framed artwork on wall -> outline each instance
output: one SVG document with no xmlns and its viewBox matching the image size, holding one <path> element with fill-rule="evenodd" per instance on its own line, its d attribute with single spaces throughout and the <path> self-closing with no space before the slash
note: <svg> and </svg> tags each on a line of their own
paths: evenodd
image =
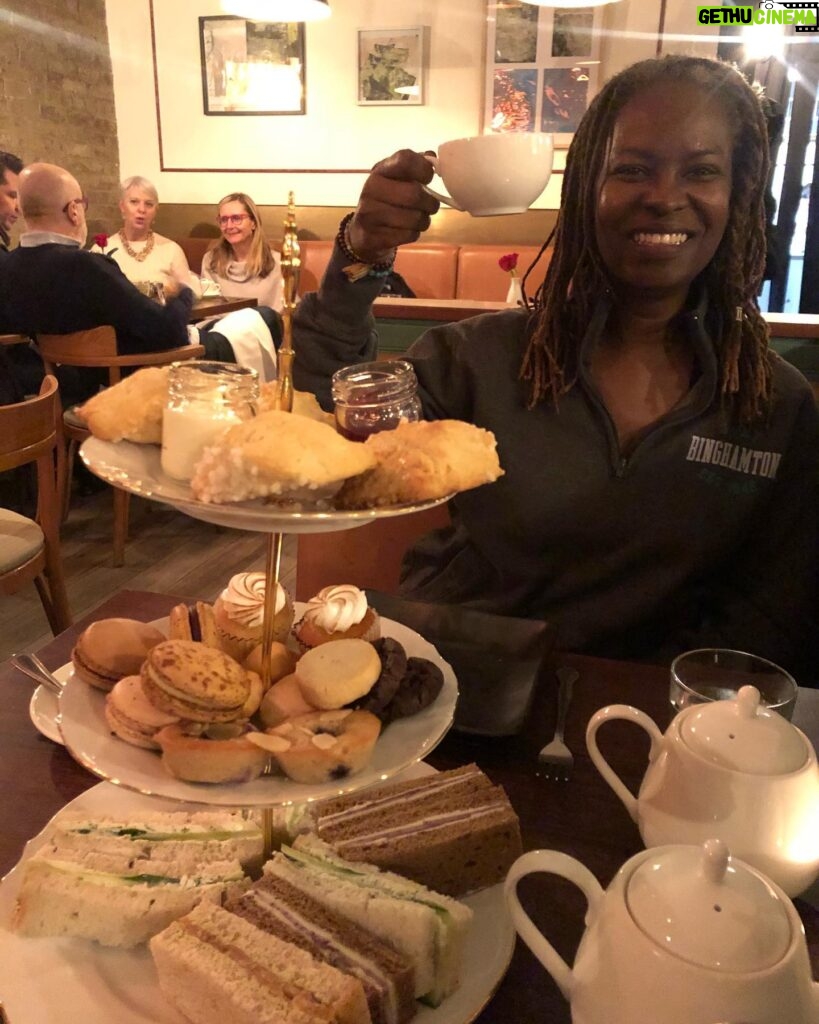
<svg viewBox="0 0 819 1024">
<path fill-rule="evenodd" d="M 569 8 L 537 6 L 517 0 L 487 0 L 487 38 L 484 123 L 484 132 L 549 132 L 554 134 L 556 147 L 566 148 L 598 86 L 600 57 L 601 7 Z"/>
<path fill-rule="evenodd" d="M 200 46 L 204 113 L 208 116 L 305 114 L 305 39 L 303 23 L 252 21 L 228 15 L 199 17 Z"/>
<path fill-rule="evenodd" d="M 358 105 L 419 105 L 425 102 L 424 96 L 427 58 L 426 29 L 423 25 L 399 29 L 358 29 Z"/>
</svg>

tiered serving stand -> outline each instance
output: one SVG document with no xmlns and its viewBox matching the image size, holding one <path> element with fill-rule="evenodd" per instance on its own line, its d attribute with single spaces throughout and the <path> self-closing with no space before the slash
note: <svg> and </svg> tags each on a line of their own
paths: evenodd
<svg viewBox="0 0 819 1024">
<path fill-rule="evenodd" d="M 370 767 L 348 778 L 317 786 L 308 786 L 277 777 L 263 776 L 253 782 L 218 786 L 188 784 L 165 777 L 158 758 L 146 751 L 132 750 L 114 738 L 101 738 L 99 696 L 88 692 L 88 687 L 69 686 L 61 701 L 62 729 L 67 748 L 81 763 L 102 777 L 139 792 L 178 800 L 261 808 L 266 852 L 273 846 L 273 807 L 296 804 L 366 787 L 390 777 L 427 756 L 451 725 L 458 689 L 451 670 L 432 648 L 417 650 L 418 636 L 393 623 L 395 636 L 416 646 L 414 652 L 437 661 L 445 673 L 444 689 L 435 704 L 420 715 L 392 724 L 378 742 Z M 112 485 L 170 505 L 191 516 L 214 524 L 268 534 L 263 632 L 263 678 L 266 685 L 270 676 L 270 651 L 284 537 L 288 533 L 327 532 L 358 527 L 376 518 L 408 514 L 440 503 L 448 499 L 359 511 L 295 511 L 259 502 L 216 505 L 198 501 L 187 486 L 162 473 L 159 449 L 154 446 L 106 442 L 91 438 L 82 444 L 80 454 L 89 469 Z M 284 338 L 279 357 L 280 408 L 291 412 L 293 395 L 292 368 L 293 359 L 292 320 L 300 265 L 293 196 L 290 192 L 281 263 L 284 282 L 283 320 Z"/>
</svg>

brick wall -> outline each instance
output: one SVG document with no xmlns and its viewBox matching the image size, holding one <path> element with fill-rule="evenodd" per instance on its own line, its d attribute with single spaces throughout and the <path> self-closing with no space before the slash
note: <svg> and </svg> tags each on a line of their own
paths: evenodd
<svg viewBox="0 0 819 1024">
<path fill-rule="evenodd" d="M 5 0 L 0 11 L 0 147 L 18 154 L 25 162 L 43 160 L 64 166 L 74 174 L 90 199 L 88 218 L 90 231 L 119 223 L 117 207 L 119 174 L 118 147 L 111 65 L 104 0 Z"/>
</svg>

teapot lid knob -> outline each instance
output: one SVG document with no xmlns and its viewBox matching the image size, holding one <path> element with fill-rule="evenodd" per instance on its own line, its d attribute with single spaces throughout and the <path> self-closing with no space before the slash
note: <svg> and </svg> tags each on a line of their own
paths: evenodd
<svg viewBox="0 0 819 1024">
<path fill-rule="evenodd" d="M 761 695 L 759 690 L 753 685 L 745 685 L 739 689 L 736 699 L 739 717 L 745 719 L 755 718 L 761 703 Z"/>
<path fill-rule="evenodd" d="M 724 841 L 719 839 L 709 839 L 703 845 L 703 872 L 707 881 L 717 884 L 723 882 L 730 862 L 730 852 Z"/>
</svg>

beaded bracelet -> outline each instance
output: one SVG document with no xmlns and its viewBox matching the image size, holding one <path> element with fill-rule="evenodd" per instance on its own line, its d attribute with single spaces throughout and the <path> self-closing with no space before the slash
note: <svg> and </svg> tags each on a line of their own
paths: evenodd
<svg viewBox="0 0 819 1024">
<path fill-rule="evenodd" d="M 355 252 L 350 242 L 349 235 L 349 225 L 355 213 L 351 212 L 342 218 L 336 238 L 336 242 L 344 255 L 352 261 L 352 265 L 342 268 L 345 274 L 351 282 L 367 277 L 385 278 L 391 273 L 394 265 L 396 250 L 393 249 L 391 256 L 386 260 L 373 263 L 366 260 Z"/>
</svg>

